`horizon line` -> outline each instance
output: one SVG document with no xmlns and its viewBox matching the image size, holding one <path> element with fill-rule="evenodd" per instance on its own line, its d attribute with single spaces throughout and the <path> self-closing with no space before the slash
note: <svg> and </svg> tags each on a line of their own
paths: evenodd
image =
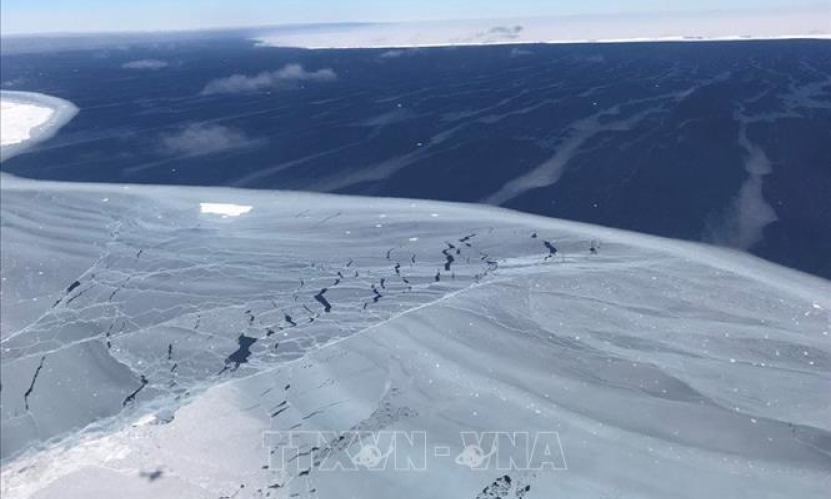
<svg viewBox="0 0 831 499">
<path fill-rule="evenodd" d="M 360 26 L 432 23 L 443 23 L 489 21 L 508 22 L 535 19 L 639 18 L 657 16 L 689 16 L 700 17 L 716 14 L 770 13 L 784 10 L 789 11 L 810 8 L 827 7 L 823 2 L 811 2 L 786 8 L 782 7 L 764 8 L 755 7 L 726 9 L 686 10 L 666 10 L 643 12 L 612 12 L 589 14 L 556 14 L 537 16 L 497 17 L 475 17 L 463 18 L 357 21 L 291 22 L 275 24 L 252 24 L 173 28 L 167 29 L 144 28 L 89 31 L 54 30 L 50 31 L 0 33 L 0 38 L 79 37 L 94 36 L 139 35 L 152 35 L 225 32 L 282 28 Z M 819 35 L 823 37 L 831 34 L 831 22 L 826 32 Z"/>
</svg>

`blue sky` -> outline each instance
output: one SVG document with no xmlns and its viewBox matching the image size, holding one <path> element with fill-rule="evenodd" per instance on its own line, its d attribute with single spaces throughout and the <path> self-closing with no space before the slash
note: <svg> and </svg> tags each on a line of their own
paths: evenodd
<svg viewBox="0 0 831 499">
<path fill-rule="evenodd" d="M 831 0 L 702 0 L 690 1 L 653 0 L 344 0 L 1 0 L 0 7 L 3 34 L 62 31 L 69 32 L 188 29 L 223 26 L 244 26 L 291 23 L 372 21 L 394 21 L 479 18 L 505 18 L 534 16 L 658 12 L 693 12 L 730 9 L 786 8 L 795 4 L 831 5 Z"/>
</svg>

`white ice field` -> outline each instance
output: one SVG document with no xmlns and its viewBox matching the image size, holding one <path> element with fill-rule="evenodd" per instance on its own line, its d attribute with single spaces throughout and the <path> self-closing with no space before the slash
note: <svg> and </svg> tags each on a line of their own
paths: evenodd
<svg viewBox="0 0 831 499">
<path fill-rule="evenodd" d="M 146 498 L 293 497 L 356 498 L 826 498 L 831 481 L 831 283 L 730 251 L 486 207 L 432 202 L 212 188 L 133 186 L 38 182 L 2 176 L 2 311 L 2 489 L 2 498 Z M 299 449 L 298 464 L 313 454 L 350 463 L 362 451 L 340 436 L 353 432 L 425 434 L 424 444 L 397 448 L 389 459 L 423 460 L 423 469 L 396 470 L 394 466 L 324 469 L 319 459 L 297 467 L 275 465 L 280 448 L 268 436 L 285 432 L 322 431 L 327 440 L 316 449 Z M 462 463 L 464 432 L 557 433 L 556 471 L 509 467 L 496 459 Z M 514 449 L 490 447 L 484 438 L 483 449 L 522 455 L 530 444 L 518 438 Z"/>
<path fill-rule="evenodd" d="M 35 143 L 49 138 L 62 126 L 73 118 L 78 110 L 73 104 L 67 101 L 46 95 L 28 92 L 8 91 L 0 91 L 0 160 L 4 160 L 22 152 L 28 147 Z"/>
<path fill-rule="evenodd" d="M 30 134 L 31 130 L 46 123 L 54 112 L 49 108 L 23 103 L 15 102 L 8 100 L 2 100 L 0 103 L 0 146 L 18 144 L 30 139 Z"/>
<path fill-rule="evenodd" d="M 686 11 L 674 12 L 670 9 L 651 13 L 542 16 L 528 16 L 517 10 L 515 18 L 489 18 L 487 9 L 477 12 L 479 19 L 465 20 L 446 20 L 317 25 L 307 27 L 295 26 L 261 30 L 256 39 L 261 45 L 315 48 L 409 48 L 447 46 L 509 44 L 607 43 L 658 41 L 689 42 L 719 40 L 774 39 L 785 38 L 831 38 L 831 24 L 829 20 L 829 5 L 820 3 L 753 9 L 703 11 L 695 15 Z M 403 54 L 399 51 L 389 51 L 384 57 L 397 57 Z"/>
</svg>

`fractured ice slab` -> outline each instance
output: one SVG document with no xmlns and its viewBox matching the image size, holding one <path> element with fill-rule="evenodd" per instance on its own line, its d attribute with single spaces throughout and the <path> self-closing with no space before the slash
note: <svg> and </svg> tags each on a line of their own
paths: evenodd
<svg viewBox="0 0 831 499">
<path fill-rule="evenodd" d="M 122 497 L 453 497 L 713 497 L 824 497 L 831 477 L 831 314 L 831 283 L 730 251 L 483 207 L 430 202 L 209 188 L 63 184 L 4 177 L 2 185 L 2 393 L 2 497 L 110 497 L 113 489 Z M 326 471 L 315 465 L 296 471 L 273 469 L 264 431 L 323 431 L 332 437 L 316 452 L 340 458 L 358 453 L 336 437 L 346 431 L 424 431 L 430 448 L 424 472 Z M 567 470 L 542 472 L 474 470 L 456 463 L 463 431 L 558 432 Z M 205 202 L 241 210 L 204 210 Z M 449 457 L 431 450 L 449 448 Z"/>
</svg>

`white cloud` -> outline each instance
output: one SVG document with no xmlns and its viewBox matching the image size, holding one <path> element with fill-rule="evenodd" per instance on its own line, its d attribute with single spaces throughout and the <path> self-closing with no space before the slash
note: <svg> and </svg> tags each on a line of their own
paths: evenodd
<svg viewBox="0 0 831 499">
<path fill-rule="evenodd" d="M 192 124 L 183 128 L 178 132 L 172 135 L 162 137 L 162 142 L 165 152 L 177 155 L 199 155 L 210 154 L 231 149 L 235 149 L 257 145 L 260 141 L 249 138 L 242 131 L 219 125 Z"/>
<path fill-rule="evenodd" d="M 331 69 L 327 68 L 314 71 L 308 71 L 300 64 L 289 64 L 278 70 L 262 72 L 253 76 L 237 74 L 224 78 L 216 79 L 209 82 L 202 91 L 203 95 L 227 93 L 234 93 L 253 92 L 266 89 L 280 88 L 294 83 L 307 81 L 316 82 L 325 82 L 337 79 L 336 73 Z"/>
<path fill-rule="evenodd" d="M 404 55 L 404 51 L 402 50 L 392 49 L 394 50 L 390 50 L 386 51 L 379 55 L 380 58 L 388 59 L 400 57 Z"/>
<path fill-rule="evenodd" d="M 387 50 L 378 55 L 378 58 L 383 59 L 395 59 L 405 57 L 410 57 L 414 56 L 418 54 L 421 48 L 415 47 L 410 47 L 403 49 L 393 49 Z"/>
<path fill-rule="evenodd" d="M 527 49 L 520 48 L 516 47 L 514 47 L 511 51 L 510 55 L 512 56 L 510 57 L 518 57 L 530 55 L 533 55 L 533 52 Z"/>
<path fill-rule="evenodd" d="M 154 71 L 159 70 L 165 68 L 169 66 L 168 62 L 162 60 L 152 59 L 144 59 L 132 61 L 122 64 L 122 68 L 126 69 L 137 70 L 149 70 Z"/>
</svg>

